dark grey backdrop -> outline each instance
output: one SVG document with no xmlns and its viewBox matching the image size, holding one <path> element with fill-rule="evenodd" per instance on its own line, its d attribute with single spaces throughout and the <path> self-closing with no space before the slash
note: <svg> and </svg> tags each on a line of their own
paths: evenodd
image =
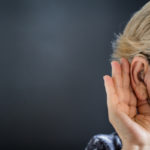
<svg viewBox="0 0 150 150">
<path fill-rule="evenodd" d="M 136 0 L 73 0 L 20 0 L 8 1 L 0 1 L 0 93 L 0 149 L 31 150 L 35 149 L 46 150 L 83 150 L 90 138 L 94 135 L 100 133 L 110 133 L 114 130 L 108 121 L 107 115 L 106 98 L 102 76 L 111 73 L 109 58 L 112 52 L 111 43 L 114 37 L 114 33 L 118 33 L 123 30 L 126 23 L 135 11 L 142 7 L 146 1 Z"/>
</svg>

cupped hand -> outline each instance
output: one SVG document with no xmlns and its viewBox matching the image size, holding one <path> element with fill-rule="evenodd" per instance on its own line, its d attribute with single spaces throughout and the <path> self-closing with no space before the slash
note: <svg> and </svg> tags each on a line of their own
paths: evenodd
<svg viewBox="0 0 150 150">
<path fill-rule="evenodd" d="M 131 144 L 136 145 L 146 145 L 150 146 L 150 107 L 148 102 L 141 104 L 143 105 L 137 106 L 137 102 L 138 100 L 132 88 L 130 78 L 130 65 L 127 59 L 123 58 L 122 58 L 120 63 L 117 61 L 113 61 L 111 62 L 112 70 L 112 76 L 106 75 L 103 77 L 104 81 L 105 88 L 107 96 L 108 117 L 111 124 L 112 124 L 122 141 L 123 145 Z"/>
</svg>

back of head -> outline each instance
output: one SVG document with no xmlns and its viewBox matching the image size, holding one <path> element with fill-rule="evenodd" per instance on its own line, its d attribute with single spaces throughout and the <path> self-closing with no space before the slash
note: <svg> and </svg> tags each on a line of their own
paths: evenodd
<svg viewBox="0 0 150 150">
<path fill-rule="evenodd" d="M 113 52 L 111 55 L 111 61 L 113 60 L 117 60 L 119 61 L 121 57 L 127 58 L 126 59 L 130 62 L 131 62 L 134 56 L 140 54 L 138 53 L 148 54 L 148 55 L 150 59 L 150 1 L 144 5 L 140 10 L 134 13 L 129 21 L 126 26 L 123 32 L 116 36 L 116 39 L 112 42 Z"/>
</svg>

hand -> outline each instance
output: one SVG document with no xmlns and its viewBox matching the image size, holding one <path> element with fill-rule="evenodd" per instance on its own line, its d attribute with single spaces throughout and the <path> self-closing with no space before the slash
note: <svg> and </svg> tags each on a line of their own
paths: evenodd
<svg viewBox="0 0 150 150">
<path fill-rule="evenodd" d="M 146 147 L 145 146 L 150 148 L 150 107 L 148 103 L 144 103 L 141 105 L 137 107 L 137 102 L 138 100 L 135 95 L 131 86 L 130 81 L 130 65 L 128 61 L 124 58 L 121 59 L 121 64 L 116 61 L 112 61 L 111 63 L 112 69 L 112 77 L 108 75 L 103 76 L 105 87 L 105 88 L 107 95 L 107 103 L 109 120 L 117 132 L 122 141 L 123 147 L 125 147 L 131 145 L 135 146 Z"/>
</svg>

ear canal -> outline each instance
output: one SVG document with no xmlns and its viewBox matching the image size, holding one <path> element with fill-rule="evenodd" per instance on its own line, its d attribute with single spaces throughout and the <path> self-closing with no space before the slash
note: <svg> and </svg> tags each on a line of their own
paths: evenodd
<svg viewBox="0 0 150 150">
<path fill-rule="evenodd" d="M 144 81 L 144 71 L 141 71 L 138 75 L 140 81 Z"/>
</svg>

